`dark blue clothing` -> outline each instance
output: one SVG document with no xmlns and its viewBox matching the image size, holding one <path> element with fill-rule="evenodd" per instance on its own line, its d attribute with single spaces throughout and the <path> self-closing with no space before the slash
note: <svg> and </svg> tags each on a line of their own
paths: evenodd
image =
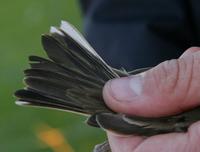
<svg viewBox="0 0 200 152">
<path fill-rule="evenodd" d="M 179 57 L 183 52 L 183 51 L 192 46 L 196 46 L 200 45 L 200 0 L 82 0 L 84 11 L 84 29 L 86 38 L 95 49 L 111 66 L 118 68 L 123 67 L 129 70 L 142 67 L 153 66 L 165 60 Z"/>
</svg>

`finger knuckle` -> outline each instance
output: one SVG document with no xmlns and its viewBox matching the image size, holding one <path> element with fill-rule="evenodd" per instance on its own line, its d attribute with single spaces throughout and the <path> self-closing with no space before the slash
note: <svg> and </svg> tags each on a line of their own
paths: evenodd
<svg viewBox="0 0 200 152">
<path fill-rule="evenodd" d="M 157 85 L 157 88 L 161 91 L 169 94 L 174 91 L 175 87 L 176 88 L 179 76 L 179 64 L 177 60 L 175 59 L 171 59 L 173 60 L 168 60 L 164 62 L 163 62 L 155 69 L 154 74 L 154 78 Z"/>
</svg>

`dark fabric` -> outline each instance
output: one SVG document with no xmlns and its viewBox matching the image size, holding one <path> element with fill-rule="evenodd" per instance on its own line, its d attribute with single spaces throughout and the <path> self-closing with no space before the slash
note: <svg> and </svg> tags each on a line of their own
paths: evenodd
<svg viewBox="0 0 200 152">
<path fill-rule="evenodd" d="M 165 60 L 179 57 L 183 51 L 192 46 L 196 46 L 200 45 L 200 0 L 125 0 L 92 0 L 92 3 L 86 4 L 88 5 L 84 20 L 84 29 L 86 38 L 99 54 L 111 65 L 118 68 L 124 67 L 130 70 L 137 68 L 149 66 L 153 66 Z"/>
<path fill-rule="evenodd" d="M 79 0 L 82 11 L 84 15 L 88 12 L 86 11 L 89 10 L 92 0 Z"/>
</svg>

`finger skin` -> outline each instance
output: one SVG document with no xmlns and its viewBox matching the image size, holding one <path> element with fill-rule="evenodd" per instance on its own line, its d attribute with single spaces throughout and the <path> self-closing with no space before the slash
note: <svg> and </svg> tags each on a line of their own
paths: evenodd
<svg viewBox="0 0 200 152">
<path fill-rule="evenodd" d="M 136 115 L 152 117 L 156 117 L 170 115 L 174 114 L 179 113 L 188 109 L 195 107 L 200 104 L 200 65 L 200 51 L 197 51 L 197 48 L 191 48 L 185 52 L 185 56 L 184 53 L 181 58 L 167 61 L 164 62 L 144 73 L 142 75 L 126 77 L 109 81 L 104 87 L 103 92 L 104 99 L 106 103 L 112 110 L 132 115 Z"/>
<path fill-rule="evenodd" d="M 196 52 L 200 51 L 200 47 L 192 47 L 188 49 L 179 57 L 182 58 L 188 56 L 186 55 L 191 55 Z"/>
<path fill-rule="evenodd" d="M 153 136 L 144 140 L 142 137 L 134 137 L 136 136 L 130 137 L 122 137 L 118 136 L 108 133 L 108 137 L 112 151 L 113 152 L 199 152 L 200 150 L 199 142 L 200 140 L 200 122 L 199 122 L 192 125 L 187 133 L 173 133 L 161 135 Z"/>
<path fill-rule="evenodd" d="M 109 143 L 112 150 L 112 152 L 131 152 L 135 149 L 136 149 L 137 146 L 141 144 L 141 141 L 142 143 L 144 139 L 143 137 L 135 136 L 128 136 L 130 137 L 125 136 L 121 136 L 113 134 L 114 133 L 107 132 Z"/>
<path fill-rule="evenodd" d="M 200 48 L 194 47 L 185 51 L 178 60 L 165 61 L 154 68 L 138 76 L 134 77 L 137 81 L 131 80 L 133 76 L 120 79 L 120 83 L 118 78 L 115 83 L 111 81 L 106 84 L 103 91 L 103 95 L 106 103 L 110 108 L 117 112 L 126 113 L 132 115 L 150 116 L 157 117 L 175 114 L 191 108 L 200 105 L 200 92 L 199 94 L 200 86 Z M 200 152 L 200 121 L 190 126 L 187 133 L 174 133 L 158 135 L 147 138 L 136 136 L 132 136 L 124 137 L 107 132 L 112 152 Z M 134 88 L 126 85 L 134 81 Z"/>
</svg>

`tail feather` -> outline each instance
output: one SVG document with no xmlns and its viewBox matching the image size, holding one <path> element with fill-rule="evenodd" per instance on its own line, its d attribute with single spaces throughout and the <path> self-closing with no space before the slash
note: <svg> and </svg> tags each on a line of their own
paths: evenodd
<svg viewBox="0 0 200 152">
<path fill-rule="evenodd" d="M 110 67 L 103 63 L 101 59 L 96 56 L 89 51 L 88 51 L 75 41 L 68 35 L 65 32 L 65 36 L 61 36 L 55 33 L 49 35 L 45 35 L 42 37 L 42 41 L 44 48 L 46 51 L 49 58 L 65 67 L 70 67 L 77 70 L 81 70 L 84 73 L 99 79 L 103 79 L 104 81 L 108 81 L 108 80 L 119 76 L 110 68 Z"/>
<path fill-rule="evenodd" d="M 18 90 L 15 94 L 16 96 L 20 98 L 23 97 L 25 99 L 32 99 L 40 101 L 40 103 L 46 103 L 46 102 L 53 105 L 54 104 L 60 105 L 60 104 L 67 107 L 68 106 L 74 106 L 72 107 L 77 108 L 81 109 L 82 108 L 81 105 L 77 105 L 77 107 L 74 103 L 70 102 L 72 103 L 68 102 L 64 102 L 61 98 L 51 97 L 46 96 L 40 92 L 37 91 L 32 89 L 21 89 L 23 90 Z M 52 101 L 53 99 L 53 103 Z"/>
<path fill-rule="evenodd" d="M 86 74 L 89 74 L 90 71 L 87 68 L 84 64 L 85 63 L 81 63 L 80 60 L 77 60 L 73 53 L 67 48 L 66 47 L 68 46 L 61 46 L 63 45 L 52 36 L 50 35 L 43 35 L 42 38 L 42 43 L 45 50 L 49 58 L 60 65 L 66 68 L 77 69 L 82 72 Z"/>
<path fill-rule="evenodd" d="M 82 45 L 73 39 L 72 38 L 71 36 L 66 33 L 63 34 L 66 36 L 62 37 L 58 37 L 63 39 L 64 40 L 60 39 L 59 38 L 60 42 L 64 41 L 64 44 L 67 44 L 67 46 L 71 51 L 71 52 L 75 54 L 76 58 L 79 61 L 83 61 L 84 63 L 88 63 L 87 66 L 87 67 L 91 68 L 91 72 L 92 72 L 96 71 L 100 77 L 101 78 L 106 78 L 106 81 L 112 78 L 118 77 L 118 75 L 114 72 L 112 68 L 105 63 L 97 53 L 93 51 L 93 52 L 90 51 L 85 49 Z"/>
<path fill-rule="evenodd" d="M 65 68 L 56 63 L 46 59 L 40 57 L 34 56 L 30 56 L 29 59 L 32 63 L 30 63 L 32 69 L 39 69 L 43 70 L 57 73 L 68 77 L 77 78 L 81 78 L 81 79 L 89 81 L 97 84 L 103 86 L 105 82 L 103 80 L 97 79 L 91 76 L 87 75 L 85 75 L 85 74 L 70 68 L 71 67 Z"/>
<path fill-rule="evenodd" d="M 33 91 L 27 90 L 18 90 L 15 94 L 19 99 L 16 103 L 19 105 L 27 105 L 34 106 L 45 107 L 57 109 L 67 111 L 76 112 L 82 114 L 88 114 L 90 113 L 86 113 L 83 107 L 77 106 L 71 104 L 66 102 L 66 103 L 62 101 L 59 99 L 45 97 L 44 95 L 41 95 Z"/>
<path fill-rule="evenodd" d="M 87 107 L 86 110 L 92 110 L 94 113 L 94 110 L 98 111 L 98 109 L 104 109 L 105 107 L 104 103 L 103 105 L 103 100 L 97 98 L 101 95 L 98 94 L 102 91 L 96 92 L 91 92 L 88 94 L 86 89 L 81 89 L 73 87 L 73 88 L 67 85 L 69 84 L 63 82 L 61 85 L 62 81 L 53 80 L 49 79 L 36 78 L 32 77 L 29 77 L 25 79 L 26 84 L 28 85 L 28 89 L 31 89 L 36 91 L 47 97 L 59 99 L 63 101 L 64 102 L 71 103 L 72 105 L 81 106 Z M 95 99 L 95 95 L 96 93 L 96 97 Z"/>
<path fill-rule="evenodd" d="M 24 90 L 17 91 L 15 95 L 19 98 L 18 100 L 21 104 L 38 106 L 55 108 L 72 111 L 78 112 L 91 115 L 95 113 L 102 112 L 106 112 L 111 111 L 106 106 L 103 101 L 102 94 L 102 89 L 106 81 L 113 78 L 118 77 L 118 76 L 111 67 L 109 67 L 89 45 L 84 39 L 76 30 L 65 23 L 58 29 L 54 28 L 53 33 L 42 35 L 42 42 L 44 49 L 48 55 L 49 59 L 45 59 L 41 57 L 35 56 L 29 56 L 30 64 L 31 68 L 24 71 L 25 75 L 24 82 L 25 80 L 26 87 Z M 68 26 L 66 29 L 66 25 Z"/>
<path fill-rule="evenodd" d="M 50 80 L 56 82 L 58 84 L 63 85 L 67 88 L 65 89 L 73 87 L 76 88 L 81 88 L 81 86 L 84 86 L 85 88 L 98 89 L 102 89 L 102 85 L 97 83 L 92 82 L 88 80 L 86 80 L 80 77 L 73 77 L 70 75 L 62 75 L 58 73 L 53 72 L 39 69 L 29 69 L 24 71 L 25 75 L 25 78 L 33 77 L 36 78 L 44 79 L 50 81 Z"/>
</svg>

